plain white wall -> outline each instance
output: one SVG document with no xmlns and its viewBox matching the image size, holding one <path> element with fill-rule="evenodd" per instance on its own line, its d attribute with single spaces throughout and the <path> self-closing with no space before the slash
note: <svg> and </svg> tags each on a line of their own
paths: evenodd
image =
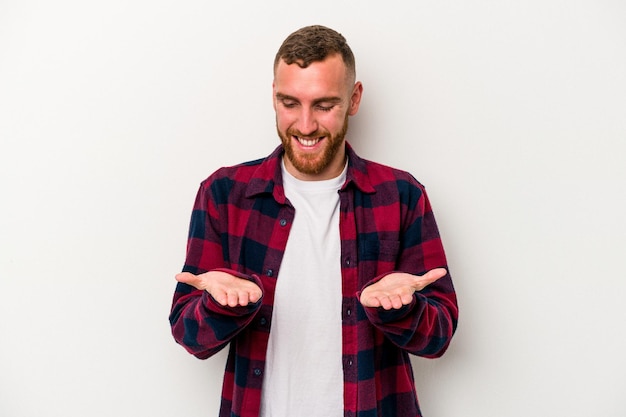
<svg viewBox="0 0 626 417">
<path fill-rule="evenodd" d="M 301 26 L 320 22 L 344 32 L 357 55 L 358 75 L 366 86 L 361 111 L 351 122 L 350 140 L 363 156 L 410 171 L 427 186 L 440 224 L 460 302 L 461 314 L 457 336 L 443 359 L 414 361 L 421 406 L 427 417 L 626 416 L 625 304 L 626 172 L 626 4 L 618 0 L 589 0 L 356 2 L 347 0 L 232 2 L 146 0 L 78 1 L 1 0 L 0 11 L 0 417 L 217 416 L 224 354 L 199 362 L 174 343 L 167 320 L 176 272 L 182 267 L 190 211 L 198 183 L 218 167 L 264 156 L 278 144 L 271 105 L 271 67 L 274 53 L 286 35 Z"/>
</svg>

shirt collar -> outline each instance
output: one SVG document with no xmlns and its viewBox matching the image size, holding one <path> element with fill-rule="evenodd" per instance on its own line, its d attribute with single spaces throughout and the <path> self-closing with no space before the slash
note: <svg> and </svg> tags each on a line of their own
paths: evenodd
<svg viewBox="0 0 626 417">
<path fill-rule="evenodd" d="M 268 193 L 272 194 L 279 204 L 286 204 L 286 198 L 284 192 L 283 181 L 281 169 L 281 159 L 284 153 L 283 145 L 279 145 L 268 157 L 263 160 L 256 170 L 248 185 L 246 193 L 246 197 L 250 198 L 259 194 Z M 375 189 L 372 185 L 368 175 L 367 165 L 366 161 L 359 157 L 353 149 L 350 144 L 346 142 L 346 152 L 348 159 L 348 167 L 346 175 L 346 180 L 341 190 L 345 190 L 352 184 L 365 193 L 374 193 Z"/>
</svg>

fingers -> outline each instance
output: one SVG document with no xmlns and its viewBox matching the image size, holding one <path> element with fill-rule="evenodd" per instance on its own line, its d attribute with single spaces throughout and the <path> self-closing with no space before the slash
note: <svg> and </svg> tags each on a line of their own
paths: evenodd
<svg viewBox="0 0 626 417">
<path fill-rule="evenodd" d="M 246 306 L 250 303 L 256 303 L 261 297 L 261 293 L 260 289 L 257 290 L 253 288 L 246 290 L 241 290 L 228 296 L 228 305 L 232 307 L 239 305 L 242 306 Z M 257 287 L 253 283 L 252 286 Z"/>
<path fill-rule="evenodd" d="M 254 303 L 260 299 L 260 290 L 258 293 L 253 291 L 252 292 L 243 290 L 236 290 L 232 290 L 224 291 L 219 293 L 215 295 L 212 294 L 216 301 L 223 306 L 229 305 L 229 307 L 246 306 L 251 303 Z"/>
<path fill-rule="evenodd" d="M 413 275 L 406 273 L 393 273 L 386 276 L 379 281 L 365 288 L 361 294 L 360 301 L 363 306 L 376 308 L 381 307 L 386 310 L 395 309 L 399 309 L 403 306 L 411 303 L 415 292 L 423 290 L 426 287 L 446 275 L 448 271 L 444 268 L 437 268 L 427 272 L 421 276 Z"/>
<path fill-rule="evenodd" d="M 397 294 L 393 294 L 381 300 L 382 307 L 386 310 L 393 309 L 397 309 L 401 308 L 404 304 L 401 297 Z"/>
<path fill-rule="evenodd" d="M 216 300 L 216 302 L 221 305 L 224 306 L 228 305 L 228 296 L 226 292 L 215 292 L 210 295 Z"/>
<path fill-rule="evenodd" d="M 237 307 L 235 306 L 239 305 L 240 295 L 238 292 L 234 291 L 229 291 L 227 294 L 227 302 L 228 306 L 233 307 Z M 245 294 L 241 294 L 241 298 L 243 299 Z M 247 300 L 246 300 L 245 304 L 241 304 L 243 305 L 247 305 Z"/>
<path fill-rule="evenodd" d="M 255 303 L 262 297 L 262 293 L 259 287 L 254 282 L 236 278 L 234 283 L 238 284 L 226 290 L 226 303 L 222 303 L 222 305 L 227 305 L 231 307 L 242 306 L 246 306 L 250 303 Z"/>
<path fill-rule="evenodd" d="M 376 308 L 380 307 L 386 310 L 395 309 L 400 309 L 402 306 L 410 303 L 411 297 L 407 303 L 398 295 L 379 295 L 377 296 L 361 297 L 361 304 L 366 307 L 371 307 Z"/>
<path fill-rule="evenodd" d="M 261 289 L 256 286 L 256 284 L 254 289 L 248 292 L 248 299 L 250 303 L 254 303 L 258 302 L 261 298 L 262 297 L 262 293 Z"/>
<path fill-rule="evenodd" d="M 365 307 L 371 307 L 376 308 L 381 306 L 380 300 L 376 297 L 372 296 L 369 296 L 364 293 L 360 296 L 360 300 L 361 304 Z"/>
<path fill-rule="evenodd" d="M 241 306 L 246 306 L 250 303 L 255 303 L 260 300 L 262 296 L 262 292 L 258 285 L 253 282 L 232 275 L 221 271 L 213 271 L 202 274 L 196 275 L 186 272 L 179 273 L 175 277 L 178 282 L 184 283 L 192 286 L 200 290 L 206 290 L 220 305 L 232 307 Z"/>
<path fill-rule="evenodd" d="M 369 294 L 365 291 L 361 296 L 360 301 L 363 306 L 376 308 L 381 307 L 386 310 L 395 309 L 399 309 L 403 306 L 411 303 L 413 298 L 411 294 L 397 294 L 393 293 L 389 294 L 377 292 Z"/>
</svg>

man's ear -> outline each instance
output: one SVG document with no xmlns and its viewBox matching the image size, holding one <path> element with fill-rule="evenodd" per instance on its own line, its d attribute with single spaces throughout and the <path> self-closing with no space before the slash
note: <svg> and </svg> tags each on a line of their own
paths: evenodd
<svg viewBox="0 0 626 417">
<path fill-rule="evenodd" d="M 272 104 L 275 111 L 277 110 L 276 97 L 276 91 L 275 82 L 272 82 Z"/>
<path fill-rule="evenodd" d="M 354 86 L 350 100 L 350 103 L 348 113 L 351 116 L 355 115 L 358 111 L 360 103 L 362 97 L 363 87 L 361 82 L 357 81 Z"/>
</svg>

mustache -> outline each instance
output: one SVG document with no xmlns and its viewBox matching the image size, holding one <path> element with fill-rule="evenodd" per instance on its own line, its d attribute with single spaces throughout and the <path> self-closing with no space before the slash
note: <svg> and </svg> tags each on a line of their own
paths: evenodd
<svg viewBox="0 0 626 417">
<path fill-rule="evenodd" d="M 300 131 L 297 129 L 293 128 L 289 128 L 286 132 L 287 137 L 288 136 L 296 136 L 300 138 L 315 138 L 326 137 L 330 136 L 330 134 L 327 130 L 323 129 L 319 129 L 313 132 L 312 132 L 305 134 Z"/>
</svg>

